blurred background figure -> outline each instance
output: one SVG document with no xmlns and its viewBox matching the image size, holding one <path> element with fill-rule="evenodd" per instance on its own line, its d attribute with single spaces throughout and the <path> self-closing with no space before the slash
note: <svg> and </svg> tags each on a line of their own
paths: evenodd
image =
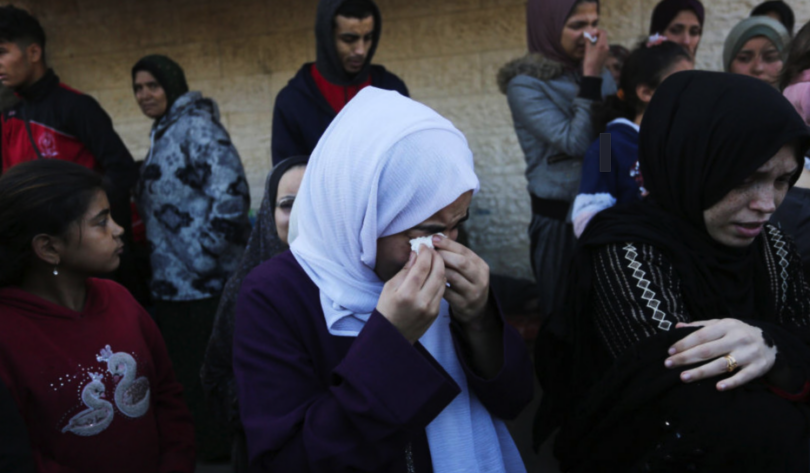
<svg viewBox="0 0 810 473">
<path fill-rule="evenodd" d="M 684 46 L 695 58 L 703 33 L 703 28 L 705 17 L 704 7 L 699 0 L 663 0 L 658 3 L 653 11 L 649 31 L 650 35 L 658 34 L 665 36 L 670 40 Z"/>
<path fill-rule="evenodd" d="M 527 5 L 528 55 L 507 64 L 498 72 L 499 88 L 507 97 L 519 142 L 525 156 L 528 187 L 532 203 L 532 218 L 529 231 L 532 268 L 541 293 L 539 312 L 543 318 L 551 313 L 561 292 L 559 284 L 572 252 L 575 241 L 570 218 L 571 208 L 581 177 L 583 156 L 596 135 L 592 122 L 592 106 L 616 91 L 612 75 L 605 67 L 609 54 L 608 33 L 597 28 L 599 17 L 599 3 L 594 0 L 530 0 Z M 599 38 L 594 44 L 585 38 L 586 33 Z"/>
<path fill-rule="evenodd" d="M 792 236 L 801 255 L 806 276 L 810 279 L 810 158 L 806 157 L 801 176 L 793 187 L 788 192 L 783 203 L 774 214 L 771 221 L 776 224 L 787 234 Z M 791 43 L 783 69 L 780 81 L 780 86 L 784 95 L 791 103 L 805 122 L 810 126 L 810 22 L 801 28 Z"/>
<path fill-rule="evenodd" d="M 787 30 L 782 24 L 771 18 L 763 16 L 757 16 L 745 19 L 736 25 L 730 32 L 725 41 L 723 53 L 723 65 L 726 72 L 747 75 L 764 81 L 777 87 L 784 60 L 787 55 L 787 49 L 790 44 L 790 37 Z"/>
<path fill-rule="evenodd" d="M 621 45 L 617 44 L 610 45 L 609 56 L 605 64 L 605 66 L 612 74 L 614 81 L 617 85 L 620 83 L 620 77 L 622 68 L 630 53 L 628 49 Z"/>
<path fill-rule="evenodd" d="M 138 61 L 132 69 L 132 86 L 136 100 L 144 115 L 154 120 L 150 136 L 151 146 L 143 166 L 136 193 L 136 199 L 151 251 L 152 280 L 151 287 L 156 319 L 164 338 L 179 381 L 183 385 L 185 399 L 194 416 L 199 457 L 205 461 L 228 459 L 230 448 L 226 434 L 209 415 L 205 405 L 199 374 L 220 297 L 226 282 L 238 264 L 250 232 L 248 217 L 250 197 L 241 160 L 221 122 L 217 104 L 199 92 L 189 91 L 182 68 L 167 56 L 149 55 Z"/>
<path fill-rule="evenodd" d="M 332 120 L 359 91 L 370 85 L 379 88 L 396 91 L 407 97 L 410 93 L 401 79 L 381 66 L 371 64 L 382 35 L 382 17 L 376 4 L 371 0 L 321 0 L 318 5 L 315 31 L 317 59 L 315 63 L 305 63 L 292 80 L 279 92 L 274 106 L 271 150 L 274 165 L 287 157 L 299 155 L 309 155 Z"/>
<path fill-rule="evenodd" d="M 141 301 L 147 297 L 133 273 L 131 253 L 131 223 L 130 192 L 137 178 L 134 160 L 114 128 L 110 117 L 93 97 L 77 91 L 62 83 L 47 61 L 45 32 L 37 19 L 26 11 L 10 5 L 0 7 L 0 83 L 8 90 L 13 91 L 17 100 L 5 102 L 11 106 L 4 110 L 0 119 L 2 134 L 0 145 L 3 172 L 20 163 L 38 159 L 58 159 L 77 163 L 105 175 L 114 220 L 124 229 L 125 252 L 121 258 L 121 264 L 116 271 L 116 279 L 125 286 Z"/>
<path fill-rule="evenodd" d="M 767 1 L 759 5 L 752 10 L 750 15 L 751 17 L 760 16 L 766 16 L 774 19 L 783 24 L 791 37 L 793 36 L 795 21 L 795 16 L 793 10 L 786 2 L 779 0 L 773 0 L 771 1 Z"/>
<path fill-rule="evenodd" d="M 600 165 L 601 146 L 599 137 L 592 143 L 584 158 L 581 184 L 574 205 L 572 215 L 575 234 L 579 237 L 592 217 L 597 213 L 616 204 L 637 201 L 644 196 L 643 178 L 638 163 L 638 145 L 640 126 L 647 107 L 659 85 L 673 73 L 695 68 L 693 58 L 685 48 L 673 42 L 661 39 L 653 43 L 643 43 L 631 54 L 624 66 L 617 94 L 608 96 L 604 102 L 595 105 L 594 116 L 595 128 L 610 135 L 611 152 L 610 172 L 602 172 Z"/>
</svg>

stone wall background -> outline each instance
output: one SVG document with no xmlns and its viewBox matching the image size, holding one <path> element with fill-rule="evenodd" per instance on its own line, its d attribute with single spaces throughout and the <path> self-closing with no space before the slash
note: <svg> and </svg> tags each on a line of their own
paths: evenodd
<svg viewBox="0 0 810 473">
<path fill-rule="evenodd" d="M 315 60 L 313 25 L 317 0 L 231 0 L 227 2 L 208 0 L 28 0 L 14 3 L 38 15 L 48 35 L 48 60 L 64 82 L 97 98 L 113 119 L 115 127 L 136 159 L 143 159 L 148 150 L 150 121 L 141 114 L 131 92 L 130 68 L 141 56 L 153 53 L 167 54 L 183 66 L 191 88 L 215 99 L 242 158 L 249 177 L 254 208 L 260 204 L 265 176 L 270 168 L 270 135 L 274 97 L 305 61 Z M 530 278 L 527 229 L 530 207 L 525 185 L 523 157 L 517 142 L 505 97 L 498 92 L 494 77 L 500 65 L 525 53 L 525 0 L 377 0 L 383 15 L 383 35 L 375 60 L 403 78 L 414 97 L 453 121 L 467 136 L 475 156 L 482 187 L 473 202 L 469 224 L 471 246 L 489 262 L 494 271 Z M 698 68 L 718 70 L 725 34 L 759 2 L 751 0 L 706 0 L 707 20 L 698 56 Z M 630 47 L 645 35 L 656 0 L 602 0 L 603 24 L 612 40 Z M 810 18 L 810 1 L 788 1 L 797 13 L 797 29 Z"/>
</svg>

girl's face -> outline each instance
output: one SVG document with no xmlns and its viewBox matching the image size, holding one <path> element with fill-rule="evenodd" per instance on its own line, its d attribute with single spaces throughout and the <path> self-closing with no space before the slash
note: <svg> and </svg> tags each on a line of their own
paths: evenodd
<svg viewBox="0 0 810 473">
<path fill-rule="evenodd" d="M 713 239 L 726 246 L 739 248 L 749 246 L 761 232 L 765 224 L 783 201 L 790 186 L 790 181 L 799 168 L 793 145 L 786 145 L 774 156 L 722 199 L 704 212 L 704 221 L 708 232 Z"/>
<path fill-rule="evenodd" d="M 566 21 L 561 38 L 561 46 L 567 56 L 576 61 L 582 61 L 585 55 L 585 40 L 584 33 L 587 32 L 592 35 L 596 35 L 597 31 L 599 16 L 597 3 L 593 2 L 586 2 L 578 5 L 573 11 Z"/>
<path fill-rule="evenodd" d="M 87 210 L 80 220 L 71 225 L 65 237 L 59 239 L 61 243 L 58 250 L 60 259 L 58 267 L 60 272 L 70 272 L 85 275 L 94 275 L 110 273 L 119 267 L 120 255 L 123 250 L 123 243 L 121 237 L 125 231 L 113 221 L 110 214 L 110 207 L 106 193 L 102 190 L 98 190 L 92 199 Z"/>
<path fill-rule="evenodd" d="M 733 59 L 730 66 L 730 72 L 750 76 L 764 81 L 776 87 L 779 79 L 779 75 L 783 65 L 782 57 L 778 50 L 771 40 L 763 36 L 758 36 L 748 40 Z"/>
<path fill-rule="evenodd" d="M 300 187 L 306 167 L 304 166 L 295 166 L 287 171 L 280 180 L 278 186 L 274 214 L 277 232 L 281 241 L 288 245 L 288 236 L 290 215 L 294 201 Z"/>
<path fill-rule="evenodd" d="M 698 18 L 694 11 L 690 10 L 683 10 L 672 20 L 663 33 L 668 39 L 683 46 L 694 57 L 702 36 L 702 27 Z"/>
</svg>

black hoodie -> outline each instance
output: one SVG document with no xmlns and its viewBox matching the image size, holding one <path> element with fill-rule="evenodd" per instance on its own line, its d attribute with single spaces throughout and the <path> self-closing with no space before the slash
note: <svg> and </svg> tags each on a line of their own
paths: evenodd
<svg viewBox="0 0 810 473">
<path fill-rule="evenodd" d="M 337 114 L 321 92 L 311 74 L 312 62 L 303 65 L 296 75 L 279 93 L 275 100 L 271 142 L 272 160 L 274 165 L 291 156 L 306 155 L 311 154 L 321 136 Z M 380 65 L 370 65 L 381 34 L 381 19 L 378 9 L 374 6 L 375 29 L 373 35 L 373 44 L 361 72 L 352 77 L 346 73 L 338 57 L 334 39 L 334 22 L 335 13 L 346 0 L 320 0 L 316 23 L 317 57 L 316 67 L 321 75 L 331 83 L 343 87 L 362 84 L 370 77 L 372 86 L 388 90 L 396 91 L 407 97 L 409 93 L 403 81 Z"/>
</svg>

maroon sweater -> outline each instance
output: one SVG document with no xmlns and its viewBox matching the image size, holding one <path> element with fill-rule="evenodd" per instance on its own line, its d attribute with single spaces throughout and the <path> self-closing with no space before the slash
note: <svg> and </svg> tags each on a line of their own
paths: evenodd
<svg viewBox="0 0 810 473">
<path fill-rule="evenodd" d="M 0 377 L 11 393 L 29 429 L 31 443 L 40 472 L 56 473 L 79 472 L 154 473 L 194 471 L 194 443 L 192 419 L 182 399 L 182 388 L 176 381 L 162 337 L 151 318 L 123 287 L 109 280 L 88 279 L 87 299 L 83 311 L 76 312 L 52 303 L 13 287 L 0 290 Z"/>
</svg>

